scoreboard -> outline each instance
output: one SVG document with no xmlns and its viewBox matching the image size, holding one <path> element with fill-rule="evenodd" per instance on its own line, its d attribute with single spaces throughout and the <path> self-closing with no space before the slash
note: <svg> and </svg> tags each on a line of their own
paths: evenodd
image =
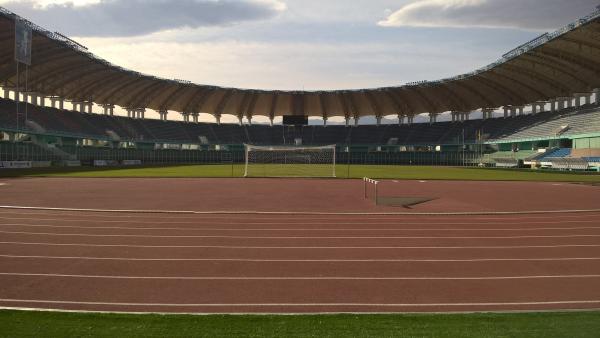
<svg viewBox="0 0 600 338">
<path fill-rule="evenodd" d="M 303 116 L 295 115 L 293 116 L 283 116 L 283 125 L 306 126 L 309 124 L 309 120 L 308 116 Z"/>
</svg>

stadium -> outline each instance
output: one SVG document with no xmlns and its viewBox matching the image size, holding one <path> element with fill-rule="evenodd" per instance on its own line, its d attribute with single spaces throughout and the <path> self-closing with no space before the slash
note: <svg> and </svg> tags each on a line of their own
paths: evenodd
<svg viewBox="0 0 600 338">
<path fill-rule="evenodd" d="M 44 327 L 60 322 L 51 335 L 83 335 L 82 331 L 66 329 L 73 320 L 93 327 L 119 319 L 125 330 L 137 320 L 169 320 L 152 315 L 205 314 L 165 325 L 166 335 L 196 335 L 203 325 L 220 326 L 208 336 L 270 336 L 256 327 L 277 331 L 271 336 L 291 336 L 295 329 L 308 336 L 382 336 L 406 326 L 443 328 L 451 321 L 495 322 L 500 333 L 513 326 L 515 336 L 564 336 L 570 330 L 592 337 L 600 328 L 600 180 L 600 8 L 578 20 L 517 47 L 487 66 L 452 78 L 361 90 L 294 91 L 230 88 L 167 79 L 126 69 L 96 56 L 86 46 L 0 7 L 0 300 L 0 320 L 12 336 L 45 334 L 34 322 Z M 336 332 L 313 326 L 321 320 L 338 327 Z M 451 336 L 489 336 L 474 329 Z M 288 320 L 289 330 L 274 327 Z M 122 331 L 141 336 L 150 331 Z M 237 317 L 213 317 L 218 314 L 245 315 Z"/>
</svg>

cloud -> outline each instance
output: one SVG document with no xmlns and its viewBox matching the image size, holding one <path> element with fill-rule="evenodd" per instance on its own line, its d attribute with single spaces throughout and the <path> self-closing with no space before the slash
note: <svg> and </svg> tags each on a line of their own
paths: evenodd
<svg viewBox="0 0 600 338">
<path fill-rule="evenodd" d="M 71 36 L 86 37 L 121 37 L 145 35 L 160 31 L 184 28 L 194 28 L 214 26 L 226 26 L 248 21 L 266 20 L 275 16 L 286 9 L 286 5 L 279 0 L 114 0 L 107 0 L 49 3 L 37 0 L 12 0 L 3 2 L 3 6 L 43 26 Z"/>
<path fill-rule="evenodd" d="M 414 0 L 388 16 L 385 20 L 379 22 L 379 26 L 390 27 L 472 27 L 495 28 L 513 28 L 531 30 L 553 30 L 593 11 L 598 2 L 598 0 L 464 0 Z"/>
</svg>

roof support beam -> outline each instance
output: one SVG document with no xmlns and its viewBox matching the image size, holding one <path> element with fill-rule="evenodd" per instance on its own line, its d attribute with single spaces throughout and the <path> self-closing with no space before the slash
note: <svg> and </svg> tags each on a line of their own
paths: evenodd
<svg viewBox="0 0 600 338">
<path fill-rule="evenodd" d="M 581 84 L 586 87 L 590 87 L 590 83 L 581 79 L 573 74 L 576 70 L 571 67 L 563 65 L 561 66 L 556 64 L 556 62 L 552 60 L 548 60 L 547 58 L 537 55 L 533 54 L 526 54 L 521 57 L 525 60 L 528 60 L 533 63 L 535 69 L 535 65 L 540 65 L 544 67 L 550 68 L 555 74 L 558 73 L 575 81 Z M 565 70 L 565 67 L 570 68 L 570 69 Z"/>
<path fill-rule="evenodd" d="M 190 89 L 192 89 L 190 87 L 182 84 L 179 84 L 179 85 L 175 87 L 173 91 L 158 105 L 159 109 L 164 111 L 169 110 L 174 103 L 184 94 Z"/>
<path fill-rule="evenodd" d="M 536 100 L 548 98 L 553 94 L 545 93 L 535 87 L 527 83 L 527 78 L 523 78 L 519 73 L 507 68 L 501 70 L 499 69 L 494 72 L 492 76 L 500 78 L 506 81 L 514 83 L 532 92 L 536 96 L 533 101 L 538 101 Z M 520 104 L 525 104 L 532 100 L 528 100 Z M 537 82 L 543 83 L 548 86 L 548 84 L 542 81 Z M 549 86 L 553 89 L 556 90 L 553 86 Z"/>
<path fill-rule="evenodd" d="M 506 100 L 500 105 L 507 105 L 511 102 L 521 104 L 525 104 L 528 100 L 524 97 L 503 85 L 496 80 L 492 78 L 490 78 L 489 74 L 480 74 L 473 77 L 476 81 L 482 83 L 487 86 L 506 97 Z"/>
</svg>

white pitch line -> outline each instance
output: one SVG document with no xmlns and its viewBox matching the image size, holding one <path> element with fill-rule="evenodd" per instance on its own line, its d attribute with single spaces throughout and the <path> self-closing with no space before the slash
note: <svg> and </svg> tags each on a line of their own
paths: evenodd
<svg viewBox="0 0 600 338">
<path fill-rule="evenodd" d="M 0 258 L 19 259 L 63 260 L 115 261 L 148 262 L 241 262 L 260 263 L 264 262 L 275 263 L 279 262 L 300 263 L 318 263 L 322 262 L 333 263 L 352 263 L 373 262 L 396 263 L 453 263 L 500 262 L 541 262 L 564 261 L 599 261 L 600 257 L 562 258 L 501 258 L 479 259 L 255 259 L 233 258 L 134 258 L 112 257 L 90 257 L 68 256 L 48 256 L 26 255 L 0 255 Z"/>
<path fill-rule="evenodd" d="M 560 227 L 538 228 L 486 228 L 482 229 L 472 228 L 381 228 L 368 228 L 364 229 L 356 228 L 200 228 L 140 227 L 122 227 L 100 226 L 82 226 L 38 224 L 10 223 L 6 224 L 0 224 L 0 226 L 12 226 L 36 228 L 76 229 L 111 230 L 153 231 L 190 231 L 194 232 L 205 231 L 240 232 L 266 232 L 270 231 L 287 232 L 307 232 L 311 231 L 320 232 L 324 232 L 328 231 L 335 232 L 339 231 L 348 232 L 354 231 L 361 232 L 371 231 L 376 232 L 405 232 L 409 231 L 438 232 L 457 232 L 468 231 L 475 232 L 479 231 L 488 232 L 492 231 L 507 232 L 514 231 L 518 232 L 527 231 L 581 230 L 591 230 L 600 229 L 600 226 L 578 227 Z"/>
<path fill-rule="evenodd" d="M 560 238 L 600 238 L 600 234 L 563 235 L 515 236 L 224 236 L 202 235 L 143 235 L 121 234 L 92 234 L 68 233 L 24 232 L 0 231 L 0 233 L 6 234 L 21 235 L 49 236 L 58 237 L 78 237 L 109 238 L 186 238 L 213 239 L 287 239 L 291 240 L 304 239 L 376 239 L 382 240 L 385 239 L 537 239 Z"/>
<path fill-rule="evenodd" d="M 131 248 L 154 249 L 222 249 L 269 250 L 312 249 L 335 250 L 348 250 L 346 249 L 363 250 L 398 249 L 398 250 L 413 249 L 441 250 L 452 249 L 462 249 L 466 250 L 475 249 L 479 250 L 508 249 L 546 249 L 569 248 L 600 248 L 600 244 L 564 245 L 542 245 L 534 246 L 530 245 L 520 246 L 222 246 L 200 245 L 140 245 L 118 244 L 103 244 L 81 243 L 55 243 L 33 242 L 16 242 L 2 241 L 0 244 L 9 245 L 36 246 L 75 247 L 82 247 L 87 248 L 91 247 L 108 248 Z"/>
<path fill-rule="evenodd" d="M 519 276 L 501 276 L 479 277 L 348 277 L 337 276 L 325 277 L 321 276 L 301 277 L 269 277 L 265 276 L 259 277 L 242 277 L 206 276 L 202 277 L 188 276 L 133 276 L 111 275 L 93 275 L 71 274 L 21 273 L 0 272 L 0 276 L 17 277 L 34 277 L 57 278 L 88 279 L 140 280 L 155 280 L 200 281 L 239 280 L 262 281 L 266 280 L 285 281 L 337 281 L 341 280 L 354 281 L 454 281 L 487 280 L 520 280 L 543 279 L 593 279 L 600 278 L 600 274 L 584 275 L 541 275 Z"/>
<path fill-rule="evenodd" d="M 200 308 L 205 307 L 306 307 L 381 307 L 385 308 L 398 307 L 483 307 L 531 306 L 566 305 L 577 305 L 600 304 L 600 300 L 577 300 L 555 301 L 506 302 L 456 303 L 195 303 L 144 303 L 122 302 L 97 302 L 75 301 L 41 300 L 35 299 L 0 299 L 0 302 L 5 303 L 44 304 L 87 306 L 104 306 L 127 307 L 154 307 L 177 308 L 196 307 Z"/>
<path fill-rule="evenodd" d="M 302 221 L 298 222 L 282 221 L 278 220 L 270 222 L 261 222 L 247 221 L 248 217 L 237 222 L 230 222 L 219 220 L 215 222 L 219 225 L 280 225 L 284 224 L 289 225 L 323 225 L 327 226 L 338 225 L 370 225 L 374 226 L 381 225 L 417 225 L 421 226 L 428 225 L 472 225 L 476 226 L 487 225 L 503 225 L 508 224 L 506 220 L 502 222 L 412 222 L 408 222 L 401 220 L 395 221 L 391 221 L 387 219 L 382 219 L 379 221 L 389 221 L 387 222 L 372 222 L 371 220 L 354 222 L 339 222 L 334 219 L 330 222 L 316 222 Z M 0 219 L 6 220 L 27 221 L 47 221 L 97 223 L 117 223 L 140 224 L 154 224 L 158 225 L 167 224 L 181 224 L 204 225 L 201 221 L 167 221 L 153 221 L 105 220 L 77 219 L 52 218 L 10 217 L 0 217 Z M 597 223 L 598 220 L 589 220 L 541 221 L 515 222 L 508 223 L 516 225 L 537 224 L 564 224 Z"/>
</svg>

